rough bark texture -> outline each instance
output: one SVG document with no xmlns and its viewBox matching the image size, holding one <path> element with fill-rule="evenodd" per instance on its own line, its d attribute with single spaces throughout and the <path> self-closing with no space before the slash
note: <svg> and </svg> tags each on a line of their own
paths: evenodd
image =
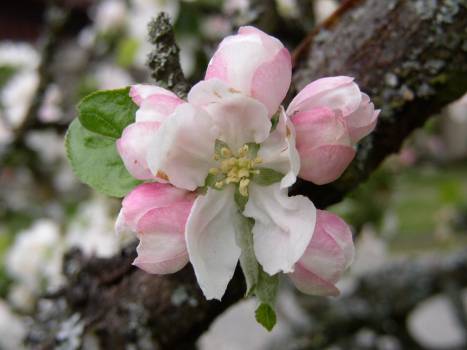
<svg viewBox="0 0 467 350">
<path fill-rule="evenodd" d="M 324 207 L 339 200 L 368 176 L 387 155 L 397 150 L 407 135 L 432 115 L 466 91 L 467 55 L 467 11 L 465 1 L 457 0 L 434 1 L 430 0 L 385 0 L 359 1 L 338 16 L 326 29 L 317 33 L 312 40 L 309 54 L 302 56 L 294 76 L 295 87 L 301 88 L 312 80 L 325 75 L 345 74 L 355 76 L 362 89 L 371 95 L 376 105 L 383 110 L 380 122 L 375 133 L 363 142 L 352 165 L 342 178 L 332 184 L 318 187 L 305 182 L 298 183 L 291 192 L 307 194 L 318 207 Z M 192 269 L 188 267 L 176 274 L 169 276 L 151 276 L 135 269 L 129 265 L 134 257 L 134 247 L 130 247 L 120 255 L 110 259 L 85 259 L 77 252 L 71 254 L 64 268 L 70 281 L 62 294 L 54 296 L 50 302 L 44 301 L 38 311 L 38 318 L 29 340 L 38 348 L 46 349 L 61 346 L 68 349 L 79 348 L 82 334 L 87 330 L 91 331 L 106 349 L 123 349 L 132 346 L 137 349 L 176 349 L 193 348 L 194 341 L 224 309 L 243 296 L 243 282 L 240 274 L 236 274 L 222 303 L 205 301 L 195 281 Z M 179 50 L 170 43 L 174 37 L 163 28 L 152 28 L 163 40 L 154 42 L 163 55 L 151 57 L 156 81 L 166 79 L 167 85 L 186 92 L 185 82 L 173 61 Z M 174 79 L 182 83 L 178 88 Z"/>
</svg>

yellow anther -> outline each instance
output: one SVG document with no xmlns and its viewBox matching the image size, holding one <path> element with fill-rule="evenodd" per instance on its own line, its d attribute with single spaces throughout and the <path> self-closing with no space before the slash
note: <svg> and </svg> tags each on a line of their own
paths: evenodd
<svg viewBox="0 0 467 350">
<path fill-rule="evenodd" d="M 249 169 L 241 168 L 238 172 L 238 177 L 241 178 L 245 178 L 249 177 L 250 173 L 250 170 Z"/>
<path fill-rule="evenodd" d="M 222 188 L 224 185 L 225 184 L 224 181 L 219 181 L 217 182 L 216 182 L 214 186 L 219 189 L 223 189 Z"/>
<path fill-rule="evenodd" d="M 240 148 L 239 147 L 238 153 L 240 157 L 244 157 L 248 154 L 249 148 L 250 147 L 246 144 L 244 145 Z"/>
<path fill-rule="evenodd" d="M 220 153 L 223 158 L 228 158 L 232 156 L 232 152 L 228 148 L 225 147 L 221 148 L 221 149 Z"/>
<path fill-rule="evenodd" d="M 248 186 L 250 182 L 250 180 L 248 179 L 241 179 L 239 185 L 239 192 L 242 196 L 247 197 L 248 195 Z"/>
<path fill-rule="evenodd" d="M 218 175 L 220 170 L 217 168 L 212 168 L 210 169 L 209 170 L 209 174 L 216 175 Z"/>
<path fill-rule="evenodd" d="M 255 165 L 260 164 L 263 162 L 262 158 L 258 156 L 259 157 L 256 157 L 253 161 L 253 162 Z"/>
</svg>

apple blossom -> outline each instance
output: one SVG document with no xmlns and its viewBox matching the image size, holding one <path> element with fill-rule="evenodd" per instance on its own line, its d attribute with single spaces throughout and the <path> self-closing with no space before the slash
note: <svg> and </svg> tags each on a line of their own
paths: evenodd
<svg viewBox="0 0 467 350">
<path fill-rule="evenodd" d="M 117 224 L 117 231 L 133 231 L 140 240 L 136 265 L 151 273 L 168 273 L 177 271 L 190 261 L 193 266 L 198 282 L 207 299 L 221 299 L 239 260 L 249 287 L 265 305 L 271 307 L 272 300 L 264 300 L 258 273 L 273 276 L 281 272 L 289 274 L 299 289 L 321 295 L 337 295 L 334 284 L 353 258 L 353 244 L 349 228 L 335 215 L 316 210 L 312 202 L 304 196 L 288 197 L 288 188 L 295 183 L 297 176 L 319 183 L 333 181 L 345 168 L 355 155 L 354 144 L 374 128 L 378 112 L 350 77 L 324 78 L 310 84 L 296 96 L 286 111 L 281 105 L 291 82 L 291 61 L 289 52 L 278 40 L 253 27 L 241 27 L 238 34 L 224 39 L 209 64 L 205 79 L 191 89 L 185 102 L 169 91 L 156 86 L 134 85 L 129 94 L 139 108 L 134 123 L 127 126 L 117 143 L 117 149 L 128 171 L 136 178 L 150 182 L 138 186 L 124 198 Z"/>
<path fill-rule="evenodd" d="M 354 257 L 354 248 L 351 230 L 343 220 L 336 215 L 326 211 L 318 210 L 315 229 L 313 236 L 305 252 L 295 266 L 295 271 L 289 276 L 296 287 L 301 291 L 308 294 L 319 295 L 330 295 L 335 296 L 339 294 L 339 290 L 335 287 L 335 283 L 339 280 L 344 270 L 347 269 L 352 262 Z"/>
<path fill-rule="evenodd" d="M 339 76 L 319 79 L 307 85 L 292 101 L 287 109 L 287 113 L 295 127 L 297 135 L 297 147 L 302 160 L 300 172 L 300 177 L 320 185 L 334 181 L 339 177 L 350 163 L 355 154 L 354 145 L 362 138 L 372 131 L 376 124 L 379 110 L 375 111 L 374 106 L 367 95 L 361 92 L 358 86 L 351 77 Z"/>
</svg>

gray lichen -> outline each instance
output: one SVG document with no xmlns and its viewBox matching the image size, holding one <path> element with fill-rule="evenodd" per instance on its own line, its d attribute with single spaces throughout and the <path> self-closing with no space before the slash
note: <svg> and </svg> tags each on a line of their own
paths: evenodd
<svg viewBox="0 0 467 350">
<path fill-rule="evenodd" d="M 173 29 L 167 14 L 161 12 L 156 19 L 154 19 L 148 24 L 149 36 L 149 40 L 154 47 L 153 51 L 148 55 L 147 64 L 151 70 L 151 75 L 159 86 L 166 88 L 173 91 L 181 97 L 185 97 L 189 89 L 189 86 L 184 76 L 180 65 L 179 56 L 179 49 L 175 41 Z"/>
</svg>

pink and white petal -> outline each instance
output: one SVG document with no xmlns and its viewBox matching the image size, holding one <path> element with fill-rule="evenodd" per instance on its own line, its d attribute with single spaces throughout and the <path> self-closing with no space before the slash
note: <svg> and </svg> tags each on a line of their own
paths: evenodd
<svg viewBox="0 0 467 350">
<path fill-rule="evenodd" d="M 271 122 L 268 116 L 268 112 L 263 104 L 252 98 L 239 94 L 235 94 L 230 97 L 222 99 L 220 102 L 211 104 L 205 107 L 206 111 L 210 114 L 214 122 L 220 131 L 219 139 L 227 143 L 235 151 L 246 143 L 254 142 L 260 144 L 268 137 L 271 127 Z"/>
<path fill-rule="evenodd" d="M 221 191 L 208 189 L 206 195 L 197 197 L 186 226 L 186 241 L 190 260 L 192 264 L 199 284 L 204 294 L 207 299 L 221 299 L 234 272 L 242 250 L 237 246 L 235 229 L 239 224 L 239 215 L 237 207 L 234 201 L 234 187 L 230 186 Z"/>
<path fill-rule="evenodd" d="M 179 189 L 169 184 L 153 183 L 144 183 L 134 188 L 123 200 L 121 214 L 124 217 L 122 221 L 118 220 L 117 222 L 125 223 L 126 227 L 130 228 L 134 233 L 138 230 L 137 226 L 140 219 L 152 209 L 168 206 L 180 202 L 184 203 L 188 201 L 194 201 L 193 194 L 185 190 Z"/>
<path fill-rule="evenodd" d="M 317 228 L 315 228 L 316 232 L 318 229 L 326 232 L 334 239 L 341 249 L 345 263 L 344 269 L 346 269 L 350 266 L 353 261 L 355 254 L 355 250 L 353 241 L 352 232 L 350 228 L 342 218 L 335 214 L 327 211 L 322 210 L 318 210 L 317 221 Z"/>
<path fill-rule="evenodd" d="M 160 122 L 142 122 L 131 124 L 125 128 L 120 139 L 117 140 L 116 145 L 118 151 L 123 161 L 125 166 L 132 176 L 142 180 L 155 178 L 151 172 L 146 161 L 146 154 L 152 139 L 156 134 L 160 126 Z"/>
<path fill-rule="evenodd" d="M 298 152 L 295 145 L 295 132 L 294 127 L 290 120 L 289 121 L 282 106 L 281 109 L 278 123 L 275 129 L 261 145 L 258 155 L 262 160 L 262 167 L 269 168 L 285 174 L 284 178 L 281 181 L 281 187 L 283 188 L 290 187 L 296 180 L 300 167 L 300 160 Z"/>
<path fill-rule="evenodd" d="M 316 220 L 316 210 L 312 202 L 304 196 L 287 197 L 287 189 L 280 189 L 281 184 L 277 183 L 266 187 L 251 184 L 249 188 L 249 198 L 243 214 L 255 220 L 253 230 L 254 250 L 258 261 L 269 275 L 273 275 L 281 271 L 287 273 L 292 272 L 295 264 L 304 253 L 312 237 Z"/>
<path fill-rule="evenodd" d="M 231 87 L 242 92 L 247 95 L 251 94 L 252 83 L 253 77 L 258 67 L 263 63 L 271 60 L 283 46 L 281 45 L 280 49 L 270 45 L 266 46 L 263 43 L 264 39 L 260 35 L 254 34 L 246 34 L 244 35 L 235 35 L 225 38 L 221 43 L 211 60 L 207 70 L 206 79 L 217 78 L 225 81 Z"/>
<path fill-rule="evenodd" d="M 136 84 L 131 86 L 129 94 L 135 104 L 139 106 L 141 102 L 152 95 L 162 95 L 174 97 L 178 98 L 175 94 L 170 91 L 160 87 L 153 85 Z"/>
<path fill-rule="evenodd" d="M 238 33 L 240 35 L 254 35 L 259 36 L 263 45 L 268 52 L 276 52 L 284 48 L 283 44 L 275 37 L 271 36 L 255 27 L 251 26 L 243 26 L 239 28 Z"/>
<path fill-rule="evenodd" d="M 346 122 L 344 118 L 327 107 L 321 107 L 308 110 L 308 111 L 296 113 L 291 120 L 294 125 L 296 133 L 296 140 L 297 148 L 309 148 L 329 144 L 352 145 Z"/>
<path fill-rule="evenodd" d="M 373 103 L 371 103 L 369 96 L 363 93 L 362 94 L 362 101 L 359 107 L 356 111 L 349 115 L 345 119 L 351 136 L 352 142 L 356 143 L 365 136 L 369 134 L 375 127 L 380 110 L 375 111 Z"/>
<path fill-rule="evenodd" d="M 124 235 L 129 233 L 133 233 L 135 232 L 127 223 L 124 215 L 123 208 L 121 208 L 117 217 L 114 228 L 117 235 Z"/>
<path fill-rule="evenodd" d="M 350 146 L 340 145 L 325 145 L 313 148 L 299 148 L 301 166 L 300 168 L 299 177 L 312 182 L 318 185 L 329 183 L 339 178 L 354 158 L 356 152 L 354 148 Z"/>
<path fill-rule="evenodd" d="M 187 99 L 189 103 L 201 107 L 206 106 L 212 103 L 221 102 L 223 99 L 231 97 L 240 93 L 231 88 L 223 81 L 217 78 L 213 78 L 208 80 L 204 80 L 199 82 L 191 88 Z"/>
<path fill-rule="evenodd" d="M 152 140 L 147 153 L 147 161 L 150 169 L 153 174 L 159 174 L 166 178 L 174 186 L 192 191 L 198 187 L 203 186 L 209 169 L 215 165 L 213 160 L 215 141 L 218 137 L 219 130 L 213 122 L 210 116 L 205 111 L 190 104 L 183 104 L 176 109 L 173 115 L 164 122 L 156 135 Z"/>
<path fill-rule="evenodd" d="M 138 238 L 140 239 L 140 243 L 137 248 L 138 255 L 133 264 L 150 273 L 161 274 L 173 273 L 184 267 L 188 261 L 184 232 L 187 219 L 192 208 L 195 197 L 190 194 L 183 199 L 175 202 L 169 206 L 152 209 L 142 216 L 137 225 Z"/>
<path fill-rule="evenodd" d="M 227 64 L 222 54 L 220 53 L 215 53 L 215 54 L 211 59 L 208 65 L 207 70 L 205 76 L 205 80 L 217 79 L 226 82 L 228 82 L 228 75 Z"/>
<path fill-rule="evenodd" d="M 185 242 L 182 235 L 181 238 L 169 232 L 161 232 L 153 234 L 140 234 L 138 235 L 140 242 L 137 248 L 138 255 L 132 264 L 147 272 L 153 274 L 168 274 L 176 272 L 183 268 L 189 261 Z"/>
<path fill-rule="evenodd" d="M 166 95 L 162 94 L 153 94 L 142 101 L 139 108 L 136 113 L 136 122 L 151 121 L 155 121 L 162 122 L 175 111 L 176 107 L 184 103 L 184 101 L 175 96 Z"/>
<path fill-rule="evenodd" d="M 258 67 L 254 73 L 251 88 L 251 96 L 262 102 L 268 109 L 269 116 L 273 116 L 277 111 L 281 103 L 285 97 L 289 88 L 291 82 L 292 66 L 290 53 L 285 47 L 276 54 L 272 60 L 265 62 Z"/>
<path fill-rule="evenodd" d="M 298 262 L 295 266 L 295 270 L 293 273 L 288 275 L 293 283 L 297 289 L 306 294 L 321 296 L 338 296 L 340 293 L 338 289 L 331 283 L 321 278 L 312 272 L 311 272 L 306 269 Z"/>
<path fill-rule="evenodd" d="M 307 85 L 291 102 L 287 110 L 287 115 L 291 116 L 298 112 L 320 107 L 326 107 L 334 111 L 339 111 L 343 116 L 347 116 L 356 110 L 360 105 L 362 98 L 358 85 L 353 82 L 353 78 L 344 76 L 330 77 L 319 79 Z"/>
</svg>

